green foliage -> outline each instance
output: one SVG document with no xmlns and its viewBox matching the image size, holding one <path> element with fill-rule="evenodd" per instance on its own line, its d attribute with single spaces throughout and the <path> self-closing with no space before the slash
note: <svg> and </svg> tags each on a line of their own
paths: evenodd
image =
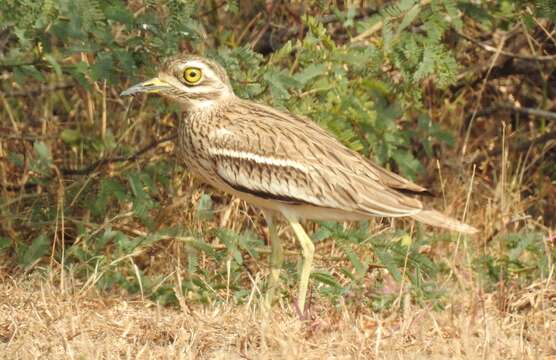
<svg viewBox="0 0 556 360">
<path fill-rule="evenodd" d="M 500 244 L 503 249 L 502 256 L 495 254 L 489 254 L 475 259 L 474 265 L 478 273 L 483 275 L 485 287 L 489 289 L 495 288 L 497 283 L 502 279 L 505 283 L 512 282 L 522 285 L 530 284 L 533 279 L 546 278 L 550 276 L 551 259 L 556 259 L 556 251 L 548 252 L 550 248 L 545 246 L 545 234 L 534 232 L 522 232 L 520 233 L 511 233 L 499 236 L 493 240 Z"/>
<path fill-rule="evenodd" d="M 36 155 L 36 157 L 31 164 L 31 169 L 36 172 L 43 175 L 50 175 L 50 168 L 52 164 L 52 157 L 49 150 L 45 144 L 45 143 L 39 141 L 34 143 L 33 147 Z"/>
<path fill-rule="evenodd" d="M 213 207 L 213 203 L 211 197 L 207 194 L 203 194 L 200 200 L 199 201 L 196 213 L 197 217 L 203 220 L 208 220 L 212 219 L 214 214 Z"/>
<path fill-rule="evenodd" d="M 28 78 L 44 79 L 43 70 L 55 71 L 59 76 L 63 74 L 73 78 L 85 86 L 91 81 L 106 80 L 112 85 L 120 82 L 136 72 L 140 65 L 156 63 L 156 59 L 151 54 L 163 57 L 176 53 L 182 41 L 195 39 L 199 31 L 198 24 L 194 18 L 197 2 L 174 0 L 165 2 L 163 6 L 147 5 L 145 10 L 139 16 L 135 16 L 132 9 L 122 1 L 81 0 L 77 1 L 57 0 L 29 1 L 8 1 L 0 3 L 0 24 L 14 35 L 13 42 L 1 60 L 1 64 L 20 65 L 15 67 L 20 84 Z M 120 33 L 116 34 L 116 28 Z"/>
<path fill-rule="evenodd" d="M 322 294 L 329 297 L 334 301 L 346 296 L 351 297 L 358 303 L 363 304 L 367 303 L 379 310 L 390 305 L 393 300 L 401 293 L 399 288 L 406 282 L 405 289 L 411 293 L 416 302 L 438 301 L 443 294 L 433 285 L 437 282 L 442 269 L 427 256 L 420 253 L 419 249 L 430 244 L 431 239 L 419 238 L 412 239 L 408 233 L 402 231 L 374 236 L 369 236 L 368 222 L 361 222 L 357 228 L 347 230 L 341 225 L 331 222 L 323 222 L 314 236 L 316 245 L 328 239 L 335 241 L 349 262 L 347 266 L 342 266 L 339 270 L 344 281 L 339 281 L 338 277 L 323 270 L 317 270 L 310 275 L 317 281 L 323 284 L 319 289 Z M 375 280 L 376 295 L 369 297 L 363 285 L 364 278 L 369 276 L 370 270 L 378 264 L 387 270 L 388 277 L 378 275 Z M 396 291 L 392 291 L 392 282 L 396 283 Z M 365 256 L 361 254 L 373 254 Z"/>
<path fill-rule="evenodd" d="M 179 118 L 179 109 L 156 97 L 130 108 L 116 95 L 129 83 L 150 77 L 164 58 L 186 50 L 211 56 L 226 67 L 238 96 L 262 101 L 310 118 L 334 133 L 343 143 L 362 154 L 415 179 L 423 170 L 416 154 L 433 158 L 435 147 L 455 144 L 450 132 L 433 121 L 422 103 L 424 84 L 445 90 L 455 83 L 459 69 L 452 42 L 447 40 L 468 16 L 486 29 L 506 28 L 522 13 L 530 5 L 535 15 L 555 19 L 554 8 L 549 0 L 532 2 L 506 1 L 483 4 L 472 1 L 439 0 L 427 1 L 404 0 L 392 2 L 373 14 L 360 16 L 354 7 L 338 8 L 333 1 L 310 5 L 302 20 L 303 33 L 288 32 L 278 48 L 265 56 L 257 52 L 248 23 L 253 17 L 240 7 L 240 1 L 210 2 L 179 0 L 125 2 L 120 0 L 4 0 L 0 2 L 0 69 L 6 80 L 0 84 L 1 94 L 41 89 L 39 105 L 32 96 L 20 102 L 2 94 L 0 126 L 37 137 L 15 141 L 0 150 L 0 161 L 15 172 L 28 174 L 26 185 L 8 195 L 0 194 L 0 255 L 12 255 L 18 266 L 27 269 L 48 256 L 73 269 L 76 276 L 92 280 L 102 289 L 120 288 L 145 295 L 165 304 L 176 302 L 179 295 L 198 302 L 223 301 L 225 293 L 238 302 L 248 301 L 254 280 L 249 271 L 259 271 L 268 248 L 249 224 L 234 231 L 216 225 L 222 203 L 204 192 L 197 203 L 187 209 L 192 218 L 166 219 L 167 200 L 184 197 L 183 169 L 165 152 L 136 164 L 121 161 L 92 168 L 82 174 L 77 171 L 101 159 L 131 155 L 140 148 L 145 137 L 161 138 L 175 128 L 171 121 Z M 419 250 L 435 242 L 436 238 L 389 231 L 371 238 L 367 222 L 349 230 L 335 223 L 321 223 L 313 237 L 317 245 L 334 240 L 345 260 L 312 272 L 318 292 L 336 302 L 351 298 L 379 309 L 390 307 L 400 292 L 409 291 L 416 301 L 438 300 L 443 295 L 433 284 L 449 270 Z M 542 237 L 537 234 L 515 234 L 503 239 L 507 248 L 502 254 L 488 254 L 475 261 L 476 269 L 492 281 L 507 276 L 523 279 L 547 275 L 549 256 L 542 251 Z M 295 287 L 297 258 L 286 258 L 284 279 L 288 287 Z M 151 269 L 148 258 L 153 254 L 178 259 L 179 266 L 165 259 L 163 269 Z M 376 287 L 369 296 L 364 281 L 375 266 L 385 270 L 376 276 Z M 277 28 L 291 29 L 288 16 L 284 16 Z M 177 287 L 171 274 L 182 271 L 184 275 Z M 59 170 L 67 168 L 80 176 L 64 176 Z M 334 15 L 333 26 L 323 20 L 322 15 Z M 109 124 L 101 134 L 102 112 Z M 59 239 L 64 231 L 64 253 Z M 180 248 L 181 256 L 168 249 Z"/>
<path fill-rule="evenodd" d="M 19 258 L 18 261 L 19 264 L 24 267 L 28 267 L 38 260 L 42 257 L 48 254 L 51 246 L 51 240 L 45 233 L 41 233 L 37 238 L 35 238 L 29 246 L 22 244 L 18 251 Z"/>
</svg>

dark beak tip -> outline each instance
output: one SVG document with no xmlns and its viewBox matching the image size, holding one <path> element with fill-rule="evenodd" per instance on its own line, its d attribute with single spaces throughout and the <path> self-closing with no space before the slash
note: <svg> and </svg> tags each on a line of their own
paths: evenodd
<svg viewBox="0 0 556 360">
<path fill-rule="evenodd" d="M 122 92 L 121 91 L 120 96 L 124 97 L 128 96 L 132 96 L 133 94 L 134 93 L 128 90 L 126 90 Z"/>
<path fill-rule="evenodd" d="M 127 89 L 120 93 L 120 96 L 133 96 L 139 93 L 143 92 L 143 88 L 138 85 L 135 85 Z"/>
</svg>

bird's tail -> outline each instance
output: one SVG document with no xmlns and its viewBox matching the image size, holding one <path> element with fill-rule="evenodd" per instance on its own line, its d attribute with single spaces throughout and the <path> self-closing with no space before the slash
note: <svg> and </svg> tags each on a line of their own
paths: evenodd
<svg viewBox="0 0 556 360">
<path fill-rule="evenodd" d="M 412 216 L 416 220 L 432 226 L 440 227 L 455 231 L 462 233 L 471 234 L 477 233 L 479 231 L 477 229 L 471 226 L 461 222 L 457 220 L 447 216 L 435 210 L 424 210 Z"/>
</svg>

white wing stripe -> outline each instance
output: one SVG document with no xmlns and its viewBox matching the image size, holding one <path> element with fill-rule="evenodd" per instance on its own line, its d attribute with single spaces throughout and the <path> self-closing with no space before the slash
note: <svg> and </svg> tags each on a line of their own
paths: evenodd
<svg viewBox="0 0 556 360">
<path fill-rule="evenodd" d="M 244 151 L 239 151 L 228 149 L 218 148 L 214 148 L 210 147 L 209 152 L 214 156 L 221 156 L 228 157 L 253 161 L 259 164 L 275 166 L 280 167 L 288 167 L 296 169 L 305 173 L 309 173 L 308 168 L 303 164 L 299 162 L 289 159 L 275 158 L 264 156 L 257 154 Z"/>
</svg>

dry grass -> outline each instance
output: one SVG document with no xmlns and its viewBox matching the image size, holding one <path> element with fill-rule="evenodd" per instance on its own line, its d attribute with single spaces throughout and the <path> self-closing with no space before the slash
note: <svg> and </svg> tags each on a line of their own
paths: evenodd
<svg viewBox="0 0 556 360">
<path fill-rule="evenodd" d="M 92 291 L 81 293 L 77 284 L 63 291 L 50 280 L 37 276 L 4 281 L 0 286 L 0 356 L 7 358 L 142 358 L 231 359 L 272 359 L 372 358 L 391 359 L 423 358 L 436 359 L 454 358 L 469 359 L 556 359 L 556 283 L 552 281 L 534 284 L 527 289 L 509 295 L 511 312 L 501 313 L 498 309 L 496 296 L 465 292 L 454 293 L 452 302 L 442 313 L 415 307 L 407 301 L 399 312 L 374 314 L 370 309 L 358 309 L 321 303 L 313 305 L 311 320 L 301 321 L 288 305 L 277 305 L 270 314 L 262 313 L 254 301 L 251 306 L 218 305 L 183 308 L 160 307 L 149 301 L 136 300 L 120 295 L 99 294 Z"/>
</svg>

